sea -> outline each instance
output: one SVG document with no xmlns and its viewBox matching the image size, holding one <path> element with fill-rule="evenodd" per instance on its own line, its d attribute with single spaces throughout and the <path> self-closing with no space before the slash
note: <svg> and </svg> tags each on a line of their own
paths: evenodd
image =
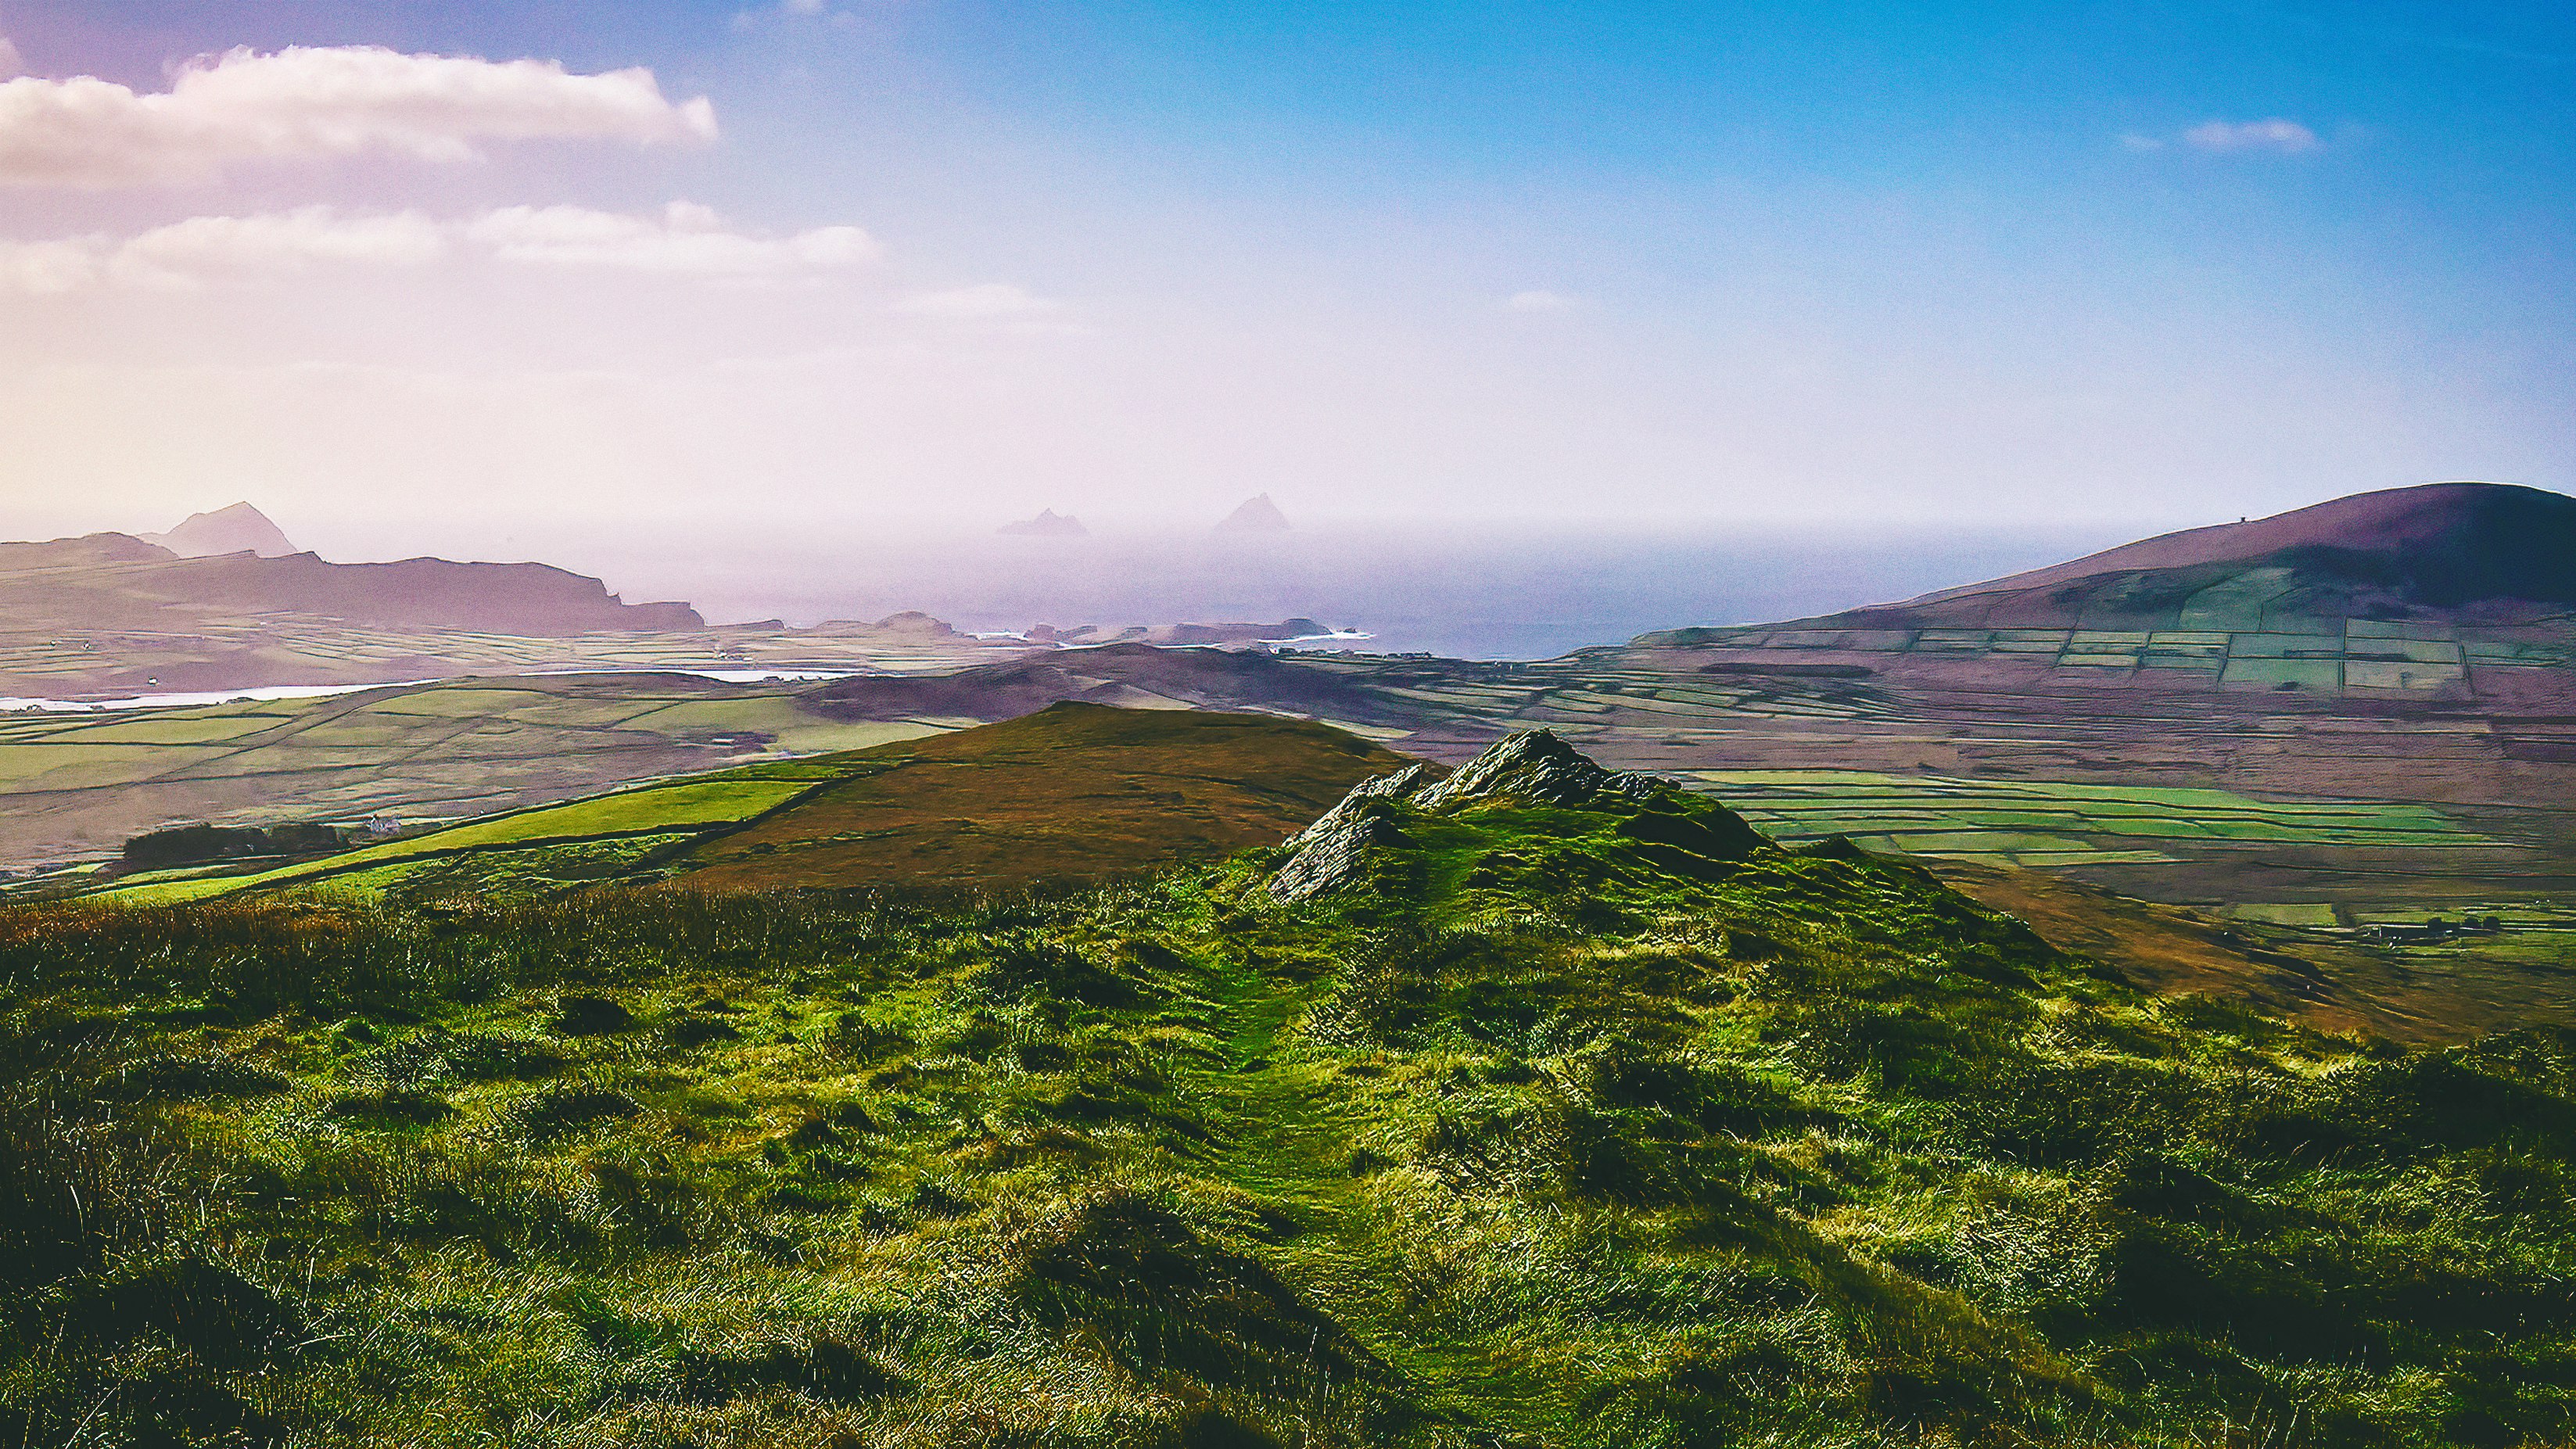
<svg viewBox="0 0 2576 1449">
<path fill-rule="evenodd" d="M 689 599 L 710 622 L 869 620 L 917 609 L 970 633 L 1016 633 L 1030 628 L 1308 620 L 1347 637 L 1338 646 L 1488 660 L 1547 658 L 1654 630 L 1792 619 L 1898 599 L 2046 565 L 2129 540 L 2134 529 L 1975 530 L 1718 528 L 1408 528 L 1349 526 L 1246 536 L 1135 533 L 1046 538 L 982 534 L 805 540 L 703 538 L 606 550 L 564 546 L 549 560 L 602 576 L 628 600 Z"/>
</svg>

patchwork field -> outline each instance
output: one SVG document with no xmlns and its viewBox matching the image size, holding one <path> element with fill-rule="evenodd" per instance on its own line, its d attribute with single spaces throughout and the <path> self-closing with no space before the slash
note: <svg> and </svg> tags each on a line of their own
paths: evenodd
<svg viewBox="0 0 2576 1449">
<path fill-rule="evenodd" d="M 2500 843 L 2471 832 L 2431 806 L 2392 803 L 2264 801 L 2217 789 L 2139 787 L 1820 770 L 1718 770 L 1693 772 L 1692 777 L 1777 838 L 1801 841 L 1845 834 L 1866 847 L 2001 865 L 2053 867 L 2177 862 L 2179 849 L 2252 849 L 2278 845 L 2456 850 L 2501 848 Z"/>
<path fill-rule="evenodd" d="M 686 676 L 556 676 L 391 688 L 316 699 L 228 704 L 190 709 L 0 715 L 0 863 L 22 867 L 110 855 L 130 836 L 174 823 L 266 824 L 289 820 L 406 826 L 522 808 L 625 783 L 700 771 L 725 764 L 860 747 L 935 732 L 947 722 L 833 720 L 806 707 L 795 685 L 742 686 Z"/>
<path fill-rule="evenodd" d="M 2470 669 L 2563 668 L 2576 662 L 2576 624 L 2566 619 L 2514 627 L 2481 627 L 2445 621 L 2319 619 L 2214 603 L 2207 607 L 2184 606 L 2185 629 L 2133 629 L 1924 627 L 1912 630 L 1782 626 L 1677 631 L 1647 638 L 1691 647 L 1879 656 L 1882 666 L 1927 656 L 1948 663 L 1986 659 L 2080 671 L 2103 681 L 2150 670 L 2161 688 L 2243 686 L 2328 692 L 2468 694 Z M 2257 570 L 2244 581 L 2279 585 L 2281 570 Z"/>
</svg>

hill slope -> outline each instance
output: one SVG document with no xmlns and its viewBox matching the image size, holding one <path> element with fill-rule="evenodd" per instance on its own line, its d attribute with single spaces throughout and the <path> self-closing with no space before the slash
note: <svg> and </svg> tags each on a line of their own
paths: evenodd
<svg viewBox="0 0 2576 1449">
<path fill-rule="evenodd" d="M 881 887 L 953 892 L 1096 881 L 1272 843 L 1301 827 L 1364 775 L 1403 763 L 1398 757 L 1326 726 L 1279 718 L 1061 703 L 1006 723 L 801 760 L 704 773 L 483 820 L 254 875 L 121 887 L 115 897 L 132 902 L 206 898 L 240 891 L 319 885 L 442 900 L 477 894 L 521 897 L 610 880 L 680 880 L 702 888 Z"/>
<path fill-rule="evenodd" d="M 2521 486 L 2448 482 L 2352 495 L 2271 517 L 2162 535 L 2033 572 L 1935 593 L 1913 602 L 1919 606 L 1979 594 L 2025 591 L 2113 574 L 2237 564 L 2294 567 L 2374 595 L 2384 592 L 2412 604 L 2445 608 L 2494 599 L 2576 603 L 2576 498 Z"/>
<path fill-rule="evenodd" d="M 2441 619 L 2507 626 L 2543 620 L 2576 603 L 2576 498 L 2521 486 L 2452 482 L 2355 495 L 2267 518 L 2159 536 L 2024 574 L 1948 589 L 1901 603 L 1854 610 L 1820 621 L 1867 629 L 1968 627 L 2305 631 L 2313 621 Z"/>
<path fill-rule="evenodd" d="M 435 913 L 276 901 L 122 913 L 59 906 L 0 913 L 0 1434 L 19 1442 L 280 1442 L 1161 1446 L 2113 1445 L 2498 1446 L 2570 1439 L 2576 1332 L 2576 1040 L 2534 1032 L 2421 1054 L 2320 1037 L 2205 1003 L 2146 998 L 1898 862 L 1751 840 L 1727 814 L 1524 736 L 1436 785 L 1368 782 L 1301 844 L 1067 898 L 927 911 L 843 898 L 607 891 L 542 905 Z M 1277 884 L 1336 839 L 1352 868 L 1303 896 Z"/>
<path fill-rule="evenodd" d="M 1271 717 L 1059 703 L 1015 721 L 870 750 L 871 768 L 679 856 L 674 866 L 688 884 L 703 888 L 867 885 L 987 889 L 1044 881 L 1088 882 L 1273 843 L 1309 821 L 1364 775 L 1402 763 L 1399 757 L 1326 726 Z"/>
</svg>

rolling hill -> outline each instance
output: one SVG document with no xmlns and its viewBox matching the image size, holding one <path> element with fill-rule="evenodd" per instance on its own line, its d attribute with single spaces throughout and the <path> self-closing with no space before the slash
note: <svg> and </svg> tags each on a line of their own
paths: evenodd
<svg viewBox="0 0 2576 1449">
<path fill-rule="evenodd" d="M 1825 650 L 1814 662 L 1847 663 L 1874 673 L 2052 665 L 2107 684 L 2139 680 L 2172 690 L 2199 684 L 2318 690 L 2414 692 L 2455 699 L 2477 694 L 2476 665 L 2504 671 L 2487 683 L 2510 692 L 2512 665 L 2567 663 L 2576 644 L 2576 498 L 2512 485 L 2454 482 L 2355 495 L 2269 518 L 2163 535 L 2024 574 L 1817 618 L 1746 628 L 1696 628 L 1641 636 L 1638 646 Z M 1842 654 L 1881 656 L 1844 662 Z"/>
<path fill-rule="evenodd" d="M 1274 843 L 1304 825 L 1361 778 L 1404 761 L 1330 727 L 1283 718 L 1061 703 L 1006 723 L 806 759 L 692 775 L 560 804 L 483 818 L 431 833 L 250 874 L 195 873 L 119 886 L 105 898 L 140 904 L 314 885 L 416 898 L 527 897 L 600 882 L 675 880 L 706 889 L 891 888 L 946 894 L 1093 882 Z"/>
<path fill-rule="evenodd" d="M 2352 495 L 2271 517 L 2162 535 L 2029 573 L 1938 592 L 1896 608 L 1956 619 L 1943 606 L 1983 599 L 1993 607 L 2054 608 L 2069 621 L 2091 608 L 2146 604 L 2162 582 L 2184 587 L 2209 570 L 2221 578 L 2256 569 L 2285 569 L 2300 584 L 2296 596 L 2311 616 L 2384 615 L 2478 607 L 2507 611 L 2515 605 L 2576 604 L 2576 498 L 2526 487 L 2480 483 L 2443 483 Z"/>
</svg>

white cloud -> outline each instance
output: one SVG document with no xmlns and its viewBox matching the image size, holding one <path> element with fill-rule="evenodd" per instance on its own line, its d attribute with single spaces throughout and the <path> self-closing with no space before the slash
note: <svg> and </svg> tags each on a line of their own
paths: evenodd
<svg viewBox="0 0 2576 1449">
<path fill-rule="evenodd" d="M 841 226 L 812 229 L 782 238 L 764 238 L 727 230 L 712 209 L 676 201 L 658 218 L 625 215 L 572 206 L 517 207 L 491 212 L 466 228 L 466 237 L 504 261 L 555 266 L 609 268 L 668 275 L 748 279 L 782 277 L 844 269 L 876 260 L 881 251 L 873 239 L 860 228 Z"/>
<path fill-rule="evenodd" d="M 418 266 L 442 259 L 449 251 L 448 238 L 436 223 L 416 212 L 348 217 L 325 207 L 310 207 L 291 212 L 238 217 L 197 217 L 144 233 L 119 245 L 107 262 L 111 279 L 131 284 L 183 286 L 226 275 L 296 271 L 315 263 L 386 266 Z"/>
<path fill-rule="evenodd" d="M 54 295 L 83 290 L 97 283 L 103 273 L 98 251 L 85 239 L 28 243 L 0 243 L 0 289 L 40 295 Z"/>
<path fill-rule="evenodd" d="M 787 14 L 799 16 L 813 16 L 822 14 L 825 8 L 824 0 L 782 0 L 781 8 Z"/>
<path fill-rule="evenodd" d="M 447 162 L 475 159 L 479 142 L 540 139 L 622 140 L 644 145 L 711 141 L 717 132 L 711 106 L 703 97 L 675 104 L 663 96 L 651 71 L 639 68 L 592 75 L 571 75 L 557 62 L 404 54 L 376 47 L 290 48 L 270 55 L 239 49 L 179 67 L 167 92 L 147 94 L 91 77 L 0 80 L 0 183 L 102 186 L 203 177 L 235 162 L 388 152 Z"/>
<path fill-rule="evenodd" d="M 241 217 L 201 216 L 122 239 L 94 236 L 32 242 L 0 242 L 0 289 L 39 294 L 58 294 L 105 286 L 181 289 L 220 279 L 295 272 L 317 263 L 411 267 L 435 261 L 449 253 L 448 237 L 436 223 L 415 212 L 349 217 L 324 206 L 288 212 Z"/>
<path fill-rule="evenodd" d="M 1542 289 L 1532 289 L 1515 292 L 1503 300 L 1502 305 L 1506 310 L 1523 313 L 1560 313 L 1574 309 L 1577 300 L 1569 295 Z"/>
<path fill-rule="evenodd" d="M 0 81 L 12 79 L 24 73 L 23 59 L 18 49 L 8 37 L 0 35 Z"/>
<path fill-rule="evenodd" d="M 467 221 L 441 223 L 417 212 L 350 214 L 323 207 L 242 217 L 200 216 L 125 238 L 98 236 L 0 244 L 0 291 L 55 295 L 102 286 L 183 288 L 221 280 L 290 273 L 318 264 L 411 268 L 466 254 L 510 264 L 618 270 L 670 277 L 752 280 L 818 275 L 872 262 L 879 250 L 867 233 L 851 226 L 818 228 L 776 239 L 728 229 L 713 210 L 675 202 L 661 216 L 632 216 L 569 206 L 504 208 Z"/>
<path fill-rule="evenodd" d="M 2283 154 L 2298 154 L 2321 149 L 2323 143 L 2311 129 L 2294 121 L 2276 117 L 2250 122 L 2209 121 L 2184 133 L 2183 139 L 2194 148 L 2214 152 L 2268 151 Z"/>
<path fill-rule="evenodd" d="M 1018 286 L 1004 283 L 988 283 L 913 296 L 897 304 L 896 310 L 913 315 L 974 319 L 1025 316 L 1057 310 L 1059 303 L 1034 296 Z"/>
</svg>

